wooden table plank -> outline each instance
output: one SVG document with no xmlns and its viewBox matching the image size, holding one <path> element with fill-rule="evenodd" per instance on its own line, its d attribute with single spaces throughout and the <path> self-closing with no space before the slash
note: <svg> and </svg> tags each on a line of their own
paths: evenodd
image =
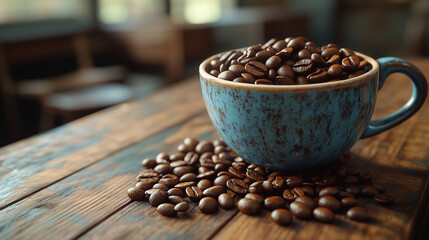
<svg viewBox="0 0 429 240">
<path fill-rule="evenodd" d="M 135 177 L 141 169 L 141 159 L 154 156 L 161 151 L 174 152 L 177 146 L 184 138 L 184 133 L 203 138 L 211 139 L 217 136 L 206 115 L 203 115 L 181 125 L 172 128 L 136 145 L 123 150 L 75 174 L 60 181 L 1 211 L 0 220 L 0 239 L 54 239 L 59 236 L 63 238 L 73 238 L 83 233 L 108 217 L 119 209 L 126 207 L 125 211 L 135 208 L 136 217 L 134 227 L 138 224 L 143 232 L 137 235 L 140 239 L 144 235 L 157 234 L 150 231 L 151 223 L 159 226 L 163 221 L 167 223 L 165 230 L 156 233 L 160 236 L 173 236 L 182 235 L 185 231 L 188 236 L 197 236 L 207 238 L 219 227 L 233 215 L 236 211 L 222 211 L 217 215 L 194 214 L 177 219 L 167 219 L 154 212 L 153 208 L 147 203 L 134 203 L 127 207 L 130 202 L 125 191 L 136 182 Z M 181 232 L 173 232 L 167 233 L 168 227 L 172 224 L 182 228 Z M 128 222 L 121 226 L 119 221 L 114 223 L 116 228 L 129 227 Z M 211 226 L 206 228 L 207 231 L 200 232 L 208 222 Z M 123 220 L 131 220 L 130 215 Z M 181 219 L 185 219 L 182 223 Z"/>
<path fill-rule="evenodd" d="M 0 150 L 0 162 L 1 166 L 0 181 L 0 210 L 39 190 L 92 164 L 127 146 L 135 143 L 189 118 L 198 113 L 205 111 L 204 105 L 199 102 L 201 98 L 199 83 L 195 78 L 193 80 L 160 92 L 146 100 L 125 104 L 99 113 L 61 128 L 7 147 Z"/>
</svg>

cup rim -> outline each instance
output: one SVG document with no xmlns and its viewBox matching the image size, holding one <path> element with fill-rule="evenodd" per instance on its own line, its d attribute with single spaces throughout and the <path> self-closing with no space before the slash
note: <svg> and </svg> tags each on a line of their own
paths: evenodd
<svg viewBox="0 0 429 240">
<path fill-rule="evenodd" d="M 202 79 L 203 79 L 219 86 L 223 86 L 248 90 L 271 91 L 303 91 L 325 89 L 335 89 L 348 86 L 354 86 L 366 80 L 368 77 L 378 73 L 379 69 L 379 65 L 376 60 L 364 54 L 355 51 L 355 54 L 362 57 L 372 65 L 372 69 L 364 74 L 348 79 L 337 81 L 332 81 L 323 83 L 319 83 L 298 85 L 262 85 L 235 82 L 222 79 L 213 76 L 206 71 L 208 65 L 210 61 L 217 57 L 225 52 L 213 55 L 202 62 L 199 67 L 199 73 Z"/>
</svg>

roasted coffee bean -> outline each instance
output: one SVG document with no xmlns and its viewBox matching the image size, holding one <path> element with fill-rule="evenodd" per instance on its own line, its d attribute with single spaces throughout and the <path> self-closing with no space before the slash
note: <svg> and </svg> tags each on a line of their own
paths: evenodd
<svg viewBox="0 0 429 240">
<path fill-rule="evenodd" d="M 182 167 L 177 167 L 173 169 L 173 172 L 176 176 L 181 177 L 186 174 L 192 172 L 194 168 L 191 166 L 180 166 Z"/>
<path fill-rule="evenodd" d="M 313 68 L 313 63 L 311 59 L 302 59 L 298 61 L 293 65 L 292 69 L 296 72 L 301 74 L 310 72 Z"/>
<path fill-rule="evenodd" d="M 242 212 L 249 215 L 254 215 L 259 211 L 260 205 L 258 201 L 251 199 L 247 198 L 243 198 L 239 200 L 237 204 L 238 209 Z"/>
<path fill-rule="evenodd" d="M 231 179 L 227 181 L 226 184 L 229 189 L 238 194 L 243 194 L 247 193 L 248 186 L 249 185 L 242 180 L 240 179 Z"/>
<path fill-rule="evenodd" d="M 260 181 L 252 183 L 249 187 L 249 192 L 251 193 L 255 193 L 257 194 L 262 193 L 263 189 L 262 187 L 263 181 Z"/>
<path fill-rule="evenodd" d="M 194 147 L 187 145 L 183 143 L 179 145 L 178 144 L 177 150 L 180 152 L 187 153 L 194 150 Z M 217 73 L 216 75 L 212 75 L 216 77 L 219 74 Z M 217 71 L 216 69 L 215 71 Z"/>
<path fill-rule="evenodd" d="M 212 70 L 208 73 L 211 73 L 209 74 L 213 76 L 216 77 L 221 73 L 217 70 Z M 184 148 L 186 145 L 182 144 Z M 181 151 L 180 149 L 179 151 Z"/>
<path fill-rule="evenodd" d="M 185 195 L 185 194 L 181 189 L 177 188 L 172 188 L 167 191 L 167 192 L 169 196 L 175 195 L 176 196 L 184 197 Z"/>
<path fill-rule="evenodd" d="M 214 146 L 212 142 L 206 141 L 202 141 L 200 142 L 199 142 L 195 148 L 196 152 L 200 154 L 207 152 L 213 152 L 214 148 Z"/>
<path fill-rule="evenodd" d="M 145 173 L 143 174 L 141 173 L 136 177 L 137 181 L 142 182 L 146 182 L 152 184 L 154 184 L 158 182 L 160 178 L 159 178 L 157 173 L 155 172 L 150 174 L 156 174 L 154 175 L 156 176 L 152 176 L 151 177 L 149 173 Z"/>
<path fill-rule="evenodd" d="M 246 171 L 246 176 L 252 180 L 255 181 L 260 181 L 264 180 L 265 174 L 264 170 L 262 168 L 258 167 L 254 168 L 248 168 Z"/>
<path fill-rule="evenodd" d="M 290 176 L 285 179 L 285 184 L 288 188 L 292 188 L 302 186 L 303 181 L 304 181 L 302 177 L 300 176 Z"/>
<path fill-rule="evenodd" d="M 211 159 L 212 155 L 213 157 L 213 152 L 209 151 L 205 152 L 200 155 L 199 161 L 200 161 L 207 158 L 210 159 Z"/>
<path fill-rule="evenodd" d="M 166 185 L 162 183 L 156 183 L 158 184 L 154 184 L 152 188 L 155 189 L 161 189 L 165 191 L 168 191 L 169 187 Z"/>
<path fill-rule="evenodd" d="M 245 68 L 241 65 L 231 65 L 229 68 L 230 72 L 231 70 L 235 76 L 237 76 L 246 71 Z"/>
<path fill-rule="evenodd" d="M 261 77 L 265 75 L 265 74 L 268 70 L 266 66 L 262 63 L 257 61 L 252 61 L 248 63 L 245 66 L 246 71 L 256 77 Z"/>
<path fill-rule="evenodd" d="M 153 169 L 158 173 L 161 174 L 167 174 L 172 172 L 172 167 L 168 164 L 160 164 L 158 165 Z"/>
<path fill-rule="evenodd" d="M 170 165 L 172 168 L 181 167 L 181 166 L 185 166 L 188 164 L 183 160 L 179 160 L 177 161 L 171 162 Z"/>
<path fill-rule="evenodd" d="M 353 195 L 347 192 L 343 191 L 339 191 L 338 195 L 336 195 L 340 198 L 351 197 L 355 197 Z"/>
<path fill-rule="evenodd" d="M 265 198 L 264 203 L 264 207 L 269 210 L 273 210 L 286 207 L 285 206 L 285 201 L 282 197 L 278 196 L 272 196 Z"/>
<path fill-rule="evenodd" d="M 312 187 L 308 186 L 305 186 L 301 187 L 301 188 L 305 194 L 306 195 L 310 197 L 314 197 L 315 195 L 314 189 Z"/>
<path fill-rule="evenodd" d="M 211 158 L 205 158 L 201 159 L 200 157 L 200 166 L 206 167 L 212 169 L 214 169 L 215 164 Z"/>
<path fill-rule="evenodd" d="M 159 190 L 160 189 L 156 189 L 150 188 L 152 189 L 149 189 L 145 191 L 145 195 L 147 198 L 155 192 Z"/>
<path fill-rule="evenodd" d="M 213 186 L 203 191 L 203 195 L 206 197 L 211 197 L 216 198 L 221 194 L 226 192 L 226 189 L 222 186 L 216 185 L 218 186 Z"/>
<path fill-rule="evenodd" d="M 242 172 L 239 171 L 232 167 L 229 167 L 228 169 L 228 173 L 229 172 L 235 177 L 242 179 L 246 178 L 246 175 L 244 171 Z"/>
<path fill-rule="evenodd" d="M 176 211 L 174 209 L 174 205 L 169 203 L 162 203 L 164 204 L 160 204 L 157 208 L 158 213 L 159 213 L 164 216 L 171 217 L 175 216 L 176 215 Z"/>
<path fill-rule="evenodd" d="M 221 55 L 220 54 L 219 60 L 222 62 L 226 61 L 229 57 L 230 56 L 231 56 L 234 51 L 229 51 L 225 53 Z"/>
<path fill-rule="evenodd" d="M 267 79 L 256 79 L 255 82 L 255 84 L 264 85 L 272 85 L 275 84 L 271 81 Z"/>
<path fill-rule="evenodd" d="M 169 161 L 170 161 L 169 154 L 165 152 L 161 152 L 157 155 L 156 160 L 159 160 L 163 159 Z"/>
<path fill-rule="evenodd" d="M 198 174 L 204 173 L 212 170 L 212 169 L 205 167 L 199 167 L 198 170 Z M 198 178 L 198 175 L 197 176 Z"/>
<path fill-rule="evenodd" d="M 265 63 L 266 67 L 271 68 L 276 68 L 281 63 L 282 59 L 280 57 L 276 56 L 271 56 L 271 57 L 267 59 Z"/>
<path fill-rule="evenodd" d="M 283 49 L 275 54 L 277 56 L 284 60 L 290 58 L 292 56 L 294 49 L 290 47 L 287 47 Z"/>
<path fill-rule="evenodd" d="M 277 51 L 279 51 L 287 46 L 287 42 L 286 44 L 285 40 L 279 40 L 273 44 L 272 47 Z"/>
<path fill-rule="evenodd" d="M 172 162 L 176 161 L 183 160 L 185 155 L 183 152 L 179 152 L 177 153 L 171 154 L 170 157 L 170 161 Z"/>
<path fill-rule="evenodd" d="M 230 209 L 234 207 L 234 199 L 230 195 L 226 193 L 221 193 L 218 198 L 218 202 L 221 207 L 225 209 Z"/>
<path fill-rule="evenodd" d="M 343 48 L 339 49 L 339 51 L 342 57 L 348 57 L 354 55 L 355 55 L 354 51 L 351 50 L 347 48 Z"/>
<path fill-rule="evenodd" d="M 363 187 L 362 186 L 361 193 L 364 196 L 370 197 L 373 197 L 378 194 L 379 194 L 378 190 L 372 186 L 368 185 L 367 185 Z"/>
<path fill-rule="evenodd" d="M 217 185 L 221 186 L 226 187 L 226 182 L 232 178 L 226 175 L 222 175 L 218 177 L 213 181 L 214 186 L 215 185 Z"/>
<path fill-rule="evenodd" d="M 154 168 L 157 164 L 155 159 L 149 158 L 147 158 L 143 160 L 142 163 L 143 168 L 150 169 Z"/>
<path fill-rule="evenodd" d="M 339 46 L 333 43 L 329 43 L 329 44 L 325 46 L 328 48 L 335 48 L 339 49 Z"/>
<path fill-rule="evenodd" d="M 311 57 L 307 57 L 307 58 L 311 58 L 311 59 L 316 66 L 323 67 L 327 65 L 326 61 L 320 56 L 321 55 L 317 53 L 313 53 L 312 55 L 311 53 Z"/>
<path fill-rule="evenodd" d="M 283 209 L 276 209 L 271 213 L 271 217 L 273 221 L 280 225 L 289 225 L 292 221 L 292 215 L 289 210 Z"/>
<path fill-rule="evenodd" d="M 189 208 L 189 204 L 186 202 L 181 202 L 174 206 L 174 210 L 177 212 L 186 212 Z"/>
<path fill-rule="evenodd" d="M 138 182 L 135 184 L 135 188 L 139 189 L 143 191 L 145 191 L 151 188 L 152 188 L 152 184 L 148 182 Z"/>
<path fill-rule="evenodd" d="M 226 170 L 228 168 L 223 164 L 219 163 L 215 165 L 214 170 L 217 172 Z"/>
<path fill-rule="evenodd" d="M 359 178 L 356 176 L 352 175 L 348 175 L 344 177 L 343 182 L 343 183 L 347 185 L 351 185 L 359 183 Z"/>
<path fill-rule="evenodd" d="M 214 69 L 218 70 L 220 66 L 222 63 L 219 59 L 213 59 L 215 60 L 211 60 L 210 63 L 211 68 Z"/>
<path fill-rule="evenodd" d="M 288 77 L 282 76 L 277 76 L 275 80 L 275 83 L 278 85 L 293 85 L 296 84 L 292 81 L 294 80 L 289 79 Z"/>
<path fill-rule="evenodd" d="M 313 45 L 306 45 L 304 48 L 310 51 L 310 53 L 318 53 L 318 54 L 322 51 L 318 49 L 317 46 Z"/>
<path fill-rule="evenodd" d="M 302 59 L 311 58 L 312 53 L 308 50 L 307 49 L 303 49 L 299 51 L 297 55 L 300 60 Z"/>
<path fill-rule="evenodd" d="M 202 191 L 196 186 L 190 186 L 192 187 L 187 187 L 185 190 L 186 194 L 192 202 L 193 201 L 197 201 L 201 199 L 204 196 Z"/>
<path fill-rule="evenodd" d="M 299 195 L 292 189 L 287 189 L 283 191 L 283 196 L 286 200 L 290 202 L 294 201 L 298 196 L 299 198 Z"/>
<path fill-rule="evenodd" d="M 294 38 L 288 42 L 287 47 L 289 47 L 293 48 L 295 52 L 297 52 L 302 49 L 303 49 L 305 45 L 305 41 L 301 38 Z"/>
<path fill-rule="evenodd" d="M 358 205 L 358 200 L 356 198 L 352 197 L 346 197 L 341 199 L 340 204 L 342 207 L 349 208 L 353 207 L 357 205 Z"/>
<path fill-rule="evenodd" d="M 201 199 L 198 205 L 199 208 L 201 212 L 208 214 L 213 213 L 218 210 L 218 204 L 217 200 L 211 197 L 205 197 Z"/>
<path fill-rule="evenodd" d="M 376 194 L 374 197 L 374 198 L 378 203 L 383 204 L 387 204 L 392 202 L 393 201 L 393 197 L 389 196 L 391 195 L 384 194 L 380 193 L 382 194 Z"/>
<path fill-rule="evenodd" d="M 197 175 L 197 179 L 209 179 L 215 176 L 216 176 L 216 172 L 212 170 L 210 170 L 205 172 L 204 172 Z"/>
<path fill-rule="evenodd" d="M 193 186 L 194 186 L 197 184 L 193 181 L 189 181 L 191 182 L 185 182 L 179 183 L 174 186 L 175 188 L 179 188 L 179 189 L 183 190 L 188 187 Z"/>
<path fill-rule="evenodd" d="M 210 180 L 206 179 L 203 179 L 199 181 L 197 185 L 199 189 L 200 188 L 203 191 L 213 186 L 212 182 Z"/>
<path fill-rule="evenodd" d="M 328 70 L 328 75 L 332 78 L 337 78 L 341 75 L 342 71 L 342 67 L 338 64 L 334 64 L 330 66 Z"/>
<path fill-rule="evenodd" d="M 229 70 L 225 70 L 221 72 L 220 73 L 217 77 L 218 77 L 218 78 L 226 80 L 231 81 L 235 78 L 235 76 L 233 72 Z"/>
<path fill-rule="evenodd" d="M 145 198 L 145 191 L 138 188 L 137 188 L 132 187 L 128 189 L 128 197 L 133 200 L 138 201 L 143 201 Z"/>
<path fill-rule="evenodd" d="M 307 196 L 300 196 L 295 199 L 296 202 L 300 202 L 305 204 L 311 208 L 312 209 L 314 209 L 316 207 L 316 203 L 311 197 Z"/>
<path fill-rule="evenodd" d="M 359 65 L 358 69 L 363 70 L 368 66 L 370 65 L 368 61 L 364 60 L 361 60 L 359 64 Z"/>
<path fill-rule="evenodd" d="M 322 51 L 321 56 L 326 59 L 328 59 L 335 55 L 339 55 L 340 53 L 338 48 L 326 48 L 326 49 Z"/>
<path fill-rule="evenodd" d="M 308 82 L 306 77 L 302 76 L 297 76 L 296 80 L 296 84 L 301 85 L 305 84 L 309 84 L 311 82 Z"/>
<path fill-rule="evenodd" d="M 241 75 L 247 82 L 252 83 L 256 80 L 255 79 L 254 76 L 249 73 L 242 73 Z"/>
<path fill-rule="evenodd" d="M 168 196 L 168 202 L 169 202 L 175 205 L 179 203 L 187 201 L 185 199 L 179 196 L 175 195 L 170 195 L 172 196 Z"/>
<path fill-rule="evenodd" d="M 196 174 L 195 174 L 191 172 L 189 173 L 187 173 L 181 176 L 179 180 L 180 182 L 184 182 L 195 181 L 197 180 L 197 178 Z"/>
<path fill-rule="evenodd" d="M 273 38 L 271 38 L 271 39 L 267 41 L 267 42 L 262 45 L 262 49 L 265 49 L 274 45 L 277 41 L 277 39 Z"/>
<path fill-rule="evenodd" d="M 271 182 L 269 181 L 263 181 L 262 185 L 262 189 L 264 193 L 271 193 L 273 191 L 273 187 Z"/>
<path fill-rule="evenodd" d="M 337 195 L 339 192 L 338 188 L 336 187 L 326 187 L 320 190 L 319 194 L 320 197 L 325 196 L 329 196 L 327 195 L 333 196 Z"/>
<path fill-rule="evenodd" d="M 301 219 L 306 219 L 310 217 L 312 213 L 310 207 L 303 203 L 294 201 L 290 204 L 289 209 L 293 215 Z"/>
<path fill-rule="evenodd" d="M 262 195 L 253 193 L 247 193 L 245 196 L 245 198 L 247 198 L 255 200 L 260 204 L 262 205 L 263 204 L 265 199 L 264 198 Z"/>
<path fill-rule="evenodd" d="M 348 185 L 345 187 L 345 191 L 355 196 L 359 195 L 360 191 L 360 190 L 357 186 L 353 185 Z"/>
<path fill-rule="evenodd" d="M 162 203 L 165 203 L 167 201 L 168 195 L 166 191 L 159 189 L 152 193 L 149 198 L 149 204 L 150 202 L 151 206 L 156 207 Z"/>
<path fill-rule="evenodd" d="M 234 78 L 233 81 L 234 82 L 245 83 L 249 83 L 242 77 L 236 77 L 238 78 Z"/>
<path fill-rule="evenodd" d="M 268 60 L 269 58 L 275 54 L 274 52 L 265 50 L 262 50 L 258 52 L 255 55 L 255 57 L 256 59 L 252 61 L 258 60 L 256 61 L 264 62 Z"/>
<path fill-rule="evenodd" d="M 199 142 L 199 140 L 195 138 L 191 137 L 188 137 L 184 139 L 183 143 L 188 146 L 195 148 Z"/>
<path fill-rule="evenodd" d="M 168 191 L 168 188 L 172 187 L 178 183 L 179 183 L 179 179 L 176 175 L 172 174 L 166 174 L 160 179 L 158 183 L 166 185 Z M 154 186 L 153 188 L 156 188 L 155 185 L 157 185 L 156 183 Z"/>
<path fill-rule="evenodd" d="M 350 208 L 347 212 L 347 217 L 353 220 L 358 221 L 365 221 L 369 218 L 367 210 L 365 208 L 358 206 L 357 206 Z"/>
<path fill-rule="evenodd" d="M 316 83 L 325 82 L 328 78 L 328 72 L 325 71 L 321 69 L 319 69 L 314 72 L 308 75 L 307 77 L 307 81 L 311 83 Z"/>
<path fill-rule="evenodd" d="M 381 185 L 376 183 L 371 183 L 371 187 L 372 186 L 377 189 L 378 192 L 381 193 L 385 192 L 385 188 Z"/>
<path fill-rule="evenodd" d="M 315 219 L 321 222 L 329 223 L 334 221 L 335 215 L 330 209 L 323 207 L 318 207 L 313 210 L 313 215 Z"/>
<path fill-rule="evenodd" d="M 344 58 L 342 61 L 342 65 L 345 70 L 350 72 L 353 71 L 357 70 L 359 66 L 360 61 L 358 57 L 356 56 L 349 56 L 351 57 Z"/>
<path fill-rule="evenodd" d="M 324 197 L 320 197 L 318 201 L 318 205 L 321 207 L 325 207 L 328 208 L 334 212 L 338 211 L 340 207 L 340 203 L 335 197 L 331 196 L 322 196 Z"/>
<path fill-rule="evenodd" d="M 367 73 L 363 70 L 359 70 L 357 71 L 352 73 L 347 76 L 347 79 L 356 77 L 361 75 L 365 73 Z"/>
<path fill-rule="evenodd" d="M 285 76 L 292 80 L 293 78 L 294 80 L 295 76 L 294 72 L 291 67 L 287 65 L 285 65 L 281 66 L 277 71 L 277 74 L 281 76 Z"/>
<path fill-rule="evenodd" d="M 193 165 L 197 163 L 199 159 L 199 154 L 198 154 L 195 152 L 188 152 L 185 156 L 184 161 L 189 165 Z"/>
<path fill-rule="evenodd" d="M 284 185 L 284 180 L 282 176 L 278 176 L 274 178 L 271 183 L 273 187 L 273 189 L 278 191 L 282 189 Z"/>
</svg>

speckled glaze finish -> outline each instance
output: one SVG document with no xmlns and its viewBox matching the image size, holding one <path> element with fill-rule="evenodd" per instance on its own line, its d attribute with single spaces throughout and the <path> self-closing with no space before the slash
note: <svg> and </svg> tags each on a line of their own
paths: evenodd
<svg viewBox="0 0 429 240">
<path fill-rule="evenodd" d="M 375 122 L 370 122 L 371 117 L 379 87 L 379 63 L 365 55 L 359 54 L 372 64 L 373 68 L 365 74 L 355 78 L 341 81 L 307 85 L 281 86 L 258 85 L 232 82 L 219 79 L 207 74 L 207 68 L 210 58 L 203 62 L 200 67 L 200 77 L 202 92 L 206 107 L 213 124 L 226 143 L 243 158 L 249 162 L 275 170 L 293 171 L 313 168 L 327 164 L 348 150 L 362 137 L 368 137 L 390 128 L 403 121 L 417 111 L 423 102 L 426 95 L 427 90 L 422 93 L 414 89 L 415 95 L 419 97 L 419 102 L 414 101 L 412 109 L 405 109 L 408 115 L 398 122 L 393 120 L 399 118 L 391 115 L 383 121 L 391 125 L 381 127 Z M 422 83 L 424 88 L 428 89 L 423 75 Z"/>
</svg>

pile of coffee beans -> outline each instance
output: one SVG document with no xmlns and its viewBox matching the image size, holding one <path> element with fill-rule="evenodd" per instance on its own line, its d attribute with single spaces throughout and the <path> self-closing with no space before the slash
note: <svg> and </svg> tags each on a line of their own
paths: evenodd
<svg viewBox="0 0 429 240">
<path fill-rule="evenodd" d="M 220 55 L 214 59 L 210 61 L 208 72 L 212 75 L 221 79 L 237 82 L 255 84 L 281 85 L 308 84 L 342 80 L 355 77 L 363 74 L 371 68 L 371 64 L 361 57 L 356 55 L 355 52 L 347 48 L 341 48 L 335 44 L 331 43 L 318 48 L 315 44 L 304 37 L 287 37 L 289 38 L 277 40 L 273 38 L 264 44 L 259 44 L 240 50 L 232 50 Z"/>
<path fill-rule="evenodd" d="M 373 198 L 377 203 L 384 204 L 392 203 L 392 197 L 384 193 L 385 189 L 378 184 L 371 182 L 371 174 L 368 170 L 349 168 L 344 163 L 345 155 L 327 167 L 298 174 L 288 174 L 276 171 L 271 171 L 246 162 L 227 146 L 223 140 L 219 139 L 212 141 L 200 141 L 194 138 L 186 138 L 178 147 L 176 153 L 170 154 L 162 152 L 157 155 L 155 159 L 147 158 L 142 161 L 143 170 L 138 174 L 136 186 L 128 189 L 129 198 L 136 201 L 142 201 L 147 200 L 161 215 L 171 217 L 175 216 L 179 213 L 186 213 L 190 208 L 189 203 L 196 202 L 201 212 L 208 214 L 216 212 L 219 207 L 226 209 L 232 209 L 236 207 L 244 214 L 255 215 L 263 208 L 272 212 L 271 216 L 274 222 L 283 225 L 290 224 L 293 218 L 306 219 L 313 218 L 321 222 L 334 222 L 336 214 L 345 214 L 348 218 L 358 221 L 366 221 L 369 217 L 367 210 L 359 205 L 358 197 L 364 197 Z"/>
</svg>

